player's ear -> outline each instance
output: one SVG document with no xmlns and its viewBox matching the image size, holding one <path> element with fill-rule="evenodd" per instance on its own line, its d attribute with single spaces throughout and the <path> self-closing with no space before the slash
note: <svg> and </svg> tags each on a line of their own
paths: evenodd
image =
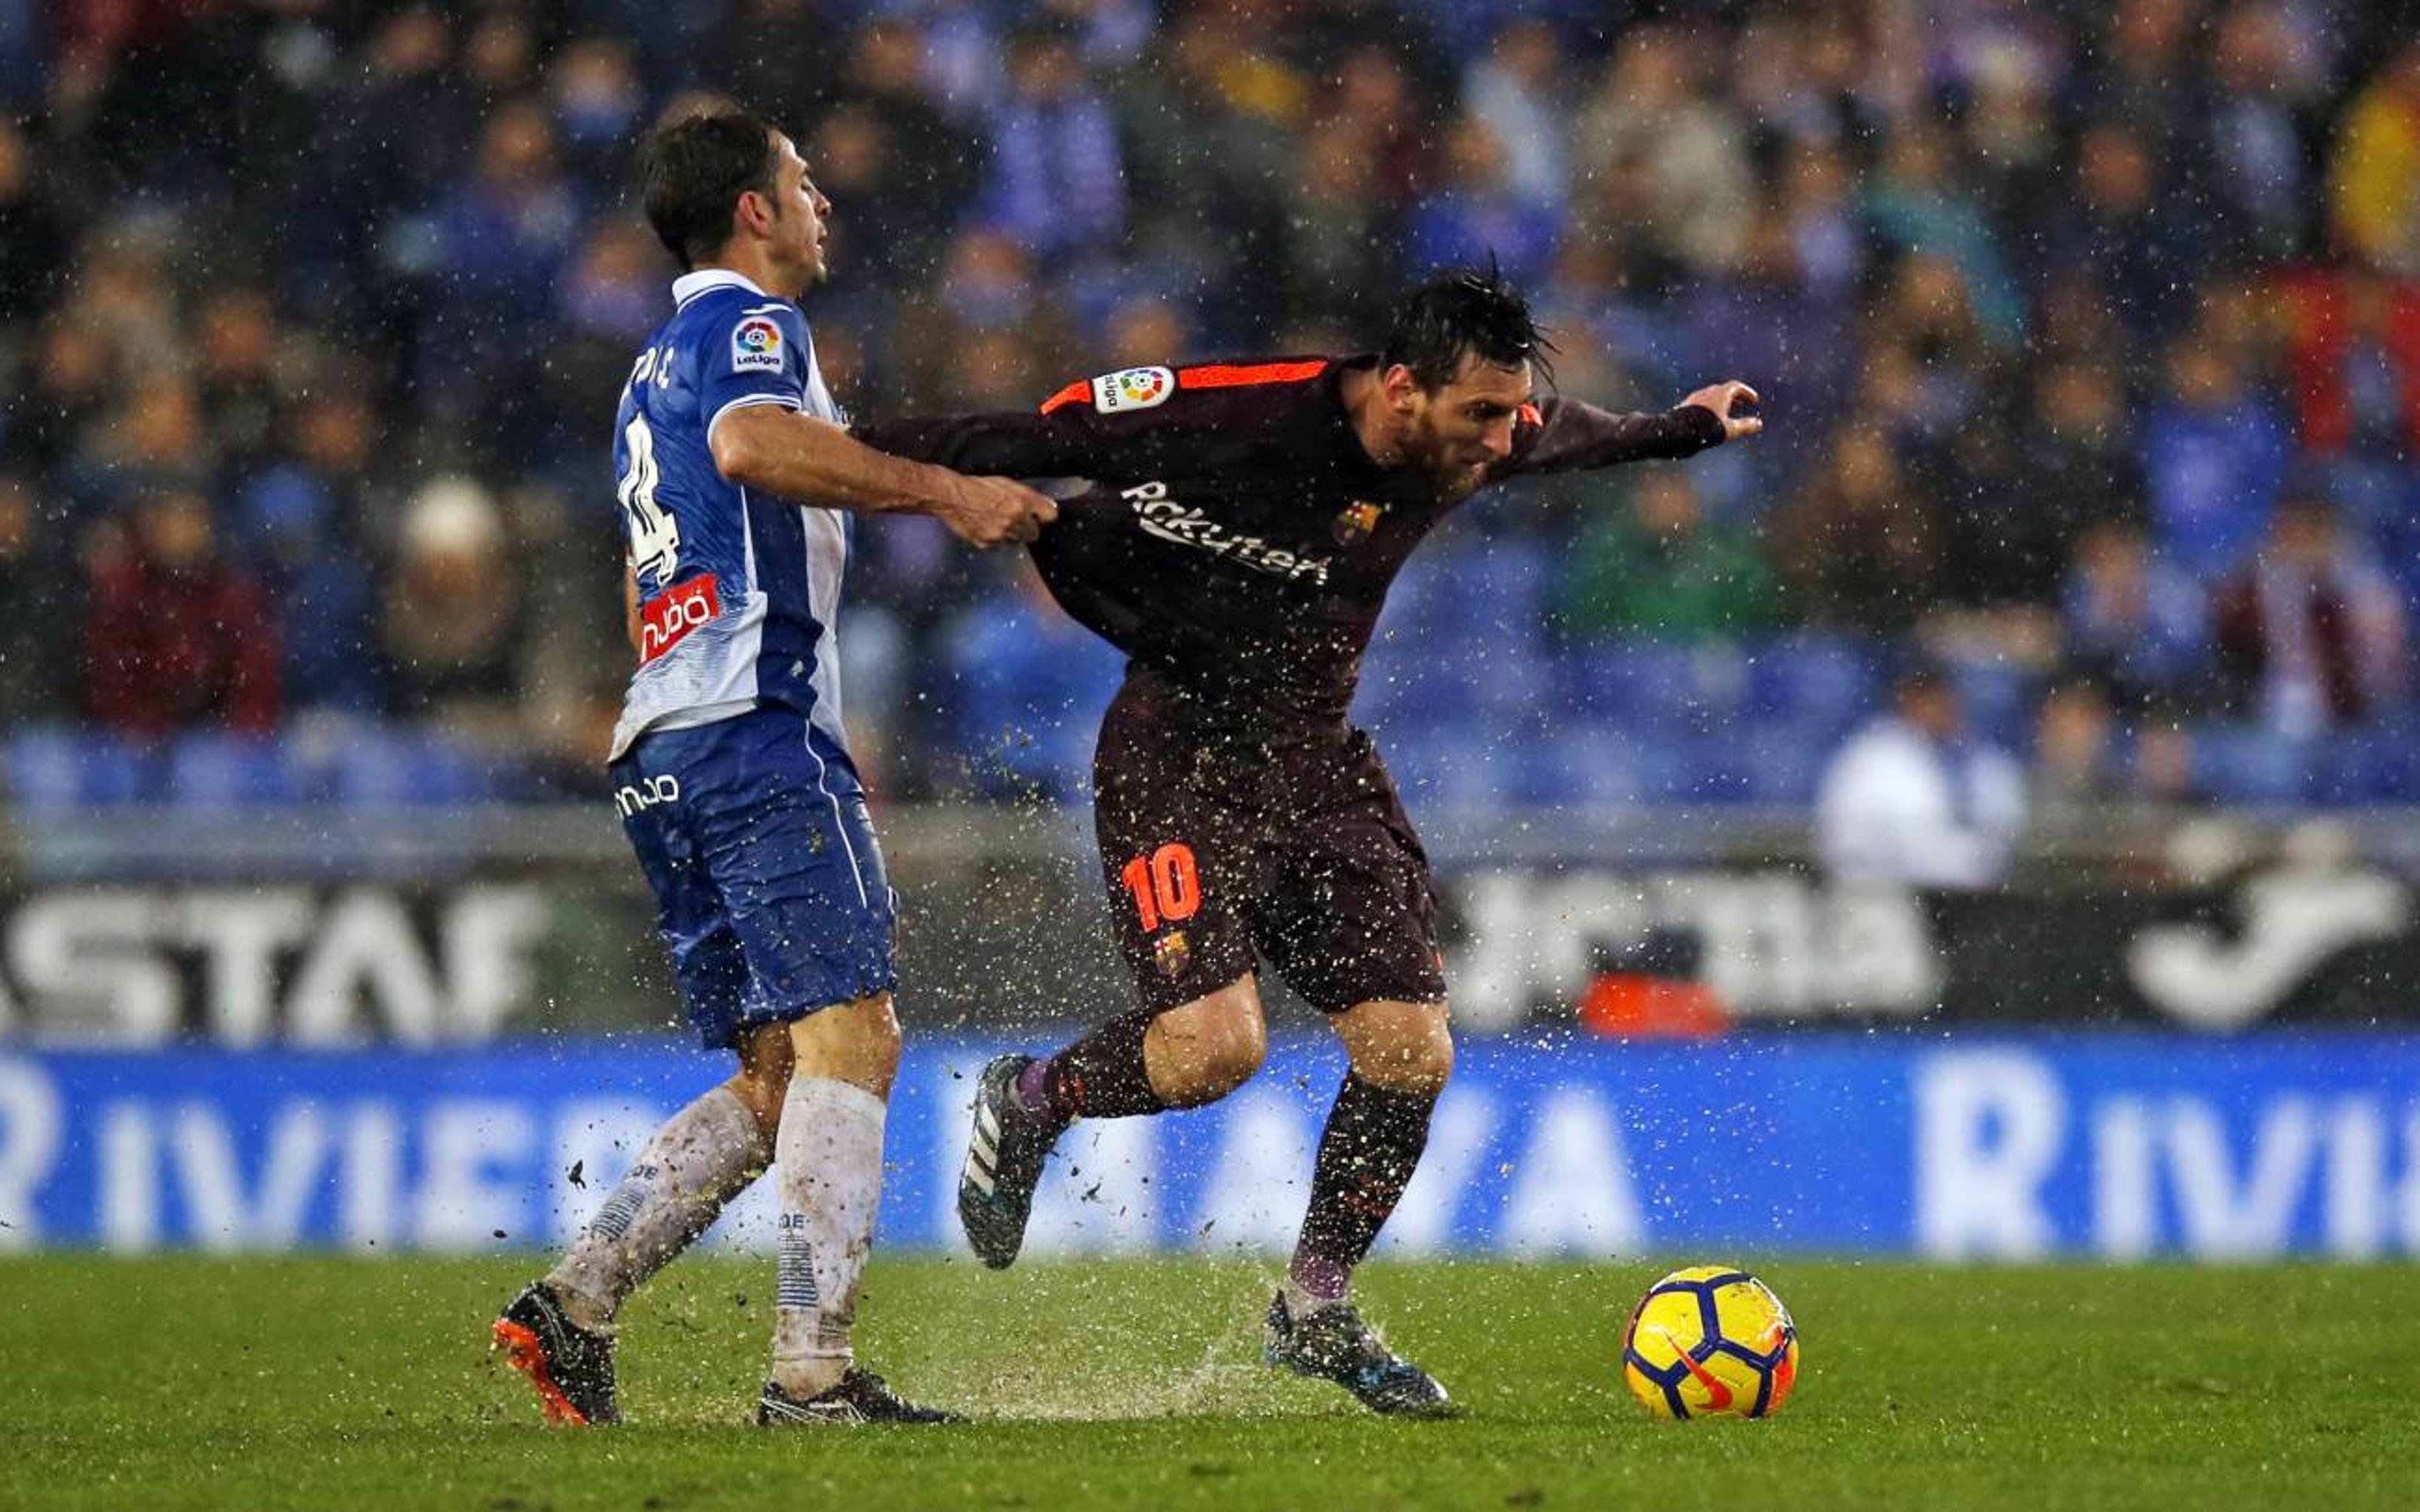
<svg viewBox="0 0 2420 1512">
<path fill-rule="evenodd" d="M 1415 397 L 1423 392 L 1418 378 L 1408 364 L 1398 363 L 1387 368 L 1380 376 L 1382 390 L 1390 407 L 1402 412 L 1410 412 L 1415 407 Z"/>
</svg>

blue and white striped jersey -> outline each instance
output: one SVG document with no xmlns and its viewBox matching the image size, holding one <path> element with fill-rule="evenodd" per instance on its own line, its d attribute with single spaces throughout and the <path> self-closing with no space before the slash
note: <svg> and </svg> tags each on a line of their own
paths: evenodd
<svg viewBox="0 0 2420 1512">
<path fill-rule="evenodd" d="M 839 424 L 841 419 L 818 371 L 806 322 L 796 304 L 769 296 L 736 271 L 712 270 L 687 274 L 674 283 L 675 313 L 636 361 L 618 409 L 612 461 L 640 602 L 642 648 L 613 742 L 614 759 L 648 730 L 698 727 L 769 703 L 796 708 L 844 749 L 835 635 L 837 608 L 853 526 L 846 513 L 764 497 L 721 477 L 707 445 L 715 423 L 739 408 L 774 403 Z"/>
</svg>

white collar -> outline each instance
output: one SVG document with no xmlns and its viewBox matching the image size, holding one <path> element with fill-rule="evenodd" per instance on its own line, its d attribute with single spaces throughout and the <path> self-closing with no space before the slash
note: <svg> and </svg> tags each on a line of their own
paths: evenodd
<svg viewBox="0 0 2420 1512">
<path fill-rule="evenodd" d="M 761 298 L 765 297 L 765 291 L 746 276 L 729 269 L 710 268 L 683 274 L 675 280 L 672 289 L 676 307 L 713 288 L 728 286 L 741 288 Z"/>
</svg>

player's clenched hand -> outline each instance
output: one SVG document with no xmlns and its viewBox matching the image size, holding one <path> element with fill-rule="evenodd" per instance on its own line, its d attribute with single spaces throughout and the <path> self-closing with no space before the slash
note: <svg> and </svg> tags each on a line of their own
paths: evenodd
<svg viewBox="0 0 2420 1512">
<path fill-rule="evenodd" d="M 954 533 L 975 547 L 988 548 L 1013 543 L 1030 543 L 1037 537 L 1041 527 L 1053 521 L 1059 510 L 1053 500 L 1014 480 L 997 477 L 965 477 L 938 514 Z"/>
<path fill-rule="evenodd" d="M 1759 433 L 1762 427 L 1761 419 L 1752 414 L 1734 413 L 1736 409 L 1756 407 L 1760 401 L 1756 392 L 1744 381 L 1728 380 L 1704 387 L 1687 395 L 1683 406 L 1694 405 L 1708 409 L 1723 422 L 1726 440 Z"/>
</svg>

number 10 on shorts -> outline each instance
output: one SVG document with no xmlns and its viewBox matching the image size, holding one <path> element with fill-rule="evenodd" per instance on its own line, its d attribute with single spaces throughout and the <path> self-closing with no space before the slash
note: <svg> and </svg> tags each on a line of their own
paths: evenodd
<svg viewBox="0 0 2420 1512">
<path fill-rule="evenodd" d="M 1123 870 L 1120 877 L 1134 900 L 1143 933 L 1157 931 L 1163 922 L 1177 922 L 1194 916 L 1201 904 L 1201 888 L 1195 856 L 1188 844 L 1171 842 L 1147 855 L 1135 856 Z"/>
</svg>

